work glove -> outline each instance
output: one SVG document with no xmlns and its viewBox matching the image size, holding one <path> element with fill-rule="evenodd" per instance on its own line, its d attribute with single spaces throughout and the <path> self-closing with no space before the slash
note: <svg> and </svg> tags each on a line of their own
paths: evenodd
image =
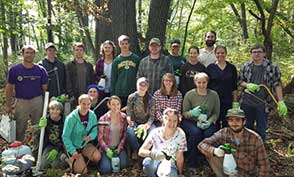
<svg viewBox="0 0 294 177">
<path fill-rule="evenodd" d="M 41 128 L 45 128 L 47 125 L 47 119 L 43 117 L 41 117 L 39 121 L 39 127 Z"/>
<path fill-rule="evenodd" d="M 55 160 L 58 154 L 58 151 L 54 149 L 51 149 L 53 150 L 49 151 L 47 158 L 48 161 L 51 162 Z"/>
<path fill-rule="evenodd" d="M 211 123 L 211 122 L 207 120 L 205 121 L 197 121 L 197 127 L 198 127 L 203 130 L 204 130 L 210 127 Z"/>
<path fill-rule="evenodd" d="M 260 90 L 260 86 L 256 84 L 250 83 L 247 84 L 247 89 L 251 92 L 259 91 Z"/>
<path fill-rule="evenodd" d="M 218 157 L 223 157 L 225 154 L 224 150 L 221 149 L 220 146 L 216 148 L 214 148 L 213 154 Z"/>
<path fill-rule="evenodd" d="M 277 107 L 279 115 L 279 116 L 283 117 L 286 116 L 288 111 L 287 112 L 287 107 L 285 103 L 283 102 L 285 101 L 279 101 L 278 104 L 278 109 Z"/>
<path fill-rule="evenodd" d="M 110 159 L 114 158 L 113 157 L 114 153 L 109 147 L 106 152 L 107 157 Z"/>
<path fill-rule="evenodd" d="M 141 125 L 140 125 L 135 129 L 135 133 L 138 139 L 140 139 L 144 140 L 146 138 L 147 134 L 147 130 L 144 129 L 144 124 Z"/>
<path fill-rule="evenodd" d="M 65 103 L 66 99 L 66 96 L 63 94 L 59 96 L 56 98 L 56 102 L 57 101 L 61 103 Z"/>
<path fill-rule="evenodd" d="M 150 157 L 154 160 L 160 161 L 166 158 L 165 157 L 165 156 L 163 152 L 161 151 L 155 150 L 151 150 L 150 155 Z"/>
<path fill-rule="evenodd" d="M 235 109 L 240 109 L 240 105 L 239 102 L 233 102 L 232 108 Z"/>
<path fill-rule="evenodd" d="M 198 106 L 189 111 L 190 116 L 193 117 L 198 117 L 200 115 L 201 111 L 200 107 Z"/>
</svg>

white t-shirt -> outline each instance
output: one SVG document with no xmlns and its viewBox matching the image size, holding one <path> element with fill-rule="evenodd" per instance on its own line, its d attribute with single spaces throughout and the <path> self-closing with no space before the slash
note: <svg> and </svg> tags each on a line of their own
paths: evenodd
<svg viewBox="0 0 294 177">
<path fill-rule="evenodd" d="M 214 48 L 212 51 L 208 51 L 204 48 L 202 48 L 201 50 L 200 48 L 199 54 L 200 52 L 199 57 L 199 62 L 202 64 L 206 67 L 210 64 L 213 63 L 215 63 L 216 59 L 215 55 L 214 51 L 215 53 Z"/>
<path fill-rule="evenodd" d="M 104 63 L 104 73 L 108 79 L 106 82 L 104 91 L 105 93 L 109 93 L 110 91 L 111 76 L 112 64 L 113 63 L 109 63 L 109 64 Z"/>
<path fill-rule="evenodd" d="M 172 156 L 173 162 L 175 157 L 177 151 L 182 152 L 187 151 L 187 144 L 186 137 L 184 132 L 181 128 L 177 128 L 176 132 L 174 134 L 170 139 L 166 140 L 163 137 L 163 133 L 164 127 L 159 127 L 153 130 L 152 130 L 145 141 L 152 145 L 152 149 L 155 149 L 160 151 L 164 151 L 167 155 Z"/>
</svg>

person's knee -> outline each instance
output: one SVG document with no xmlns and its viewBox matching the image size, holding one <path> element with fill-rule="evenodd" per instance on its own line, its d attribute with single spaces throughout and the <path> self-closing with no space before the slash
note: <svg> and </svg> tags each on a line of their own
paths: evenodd
<svg viewBox="0 0 294 177">
<path fill-rule="evenodd" d="M 111 164 L 105 161 L 101 161 L 100 164 L 100 172 L 103 174 L 108 174 L 112 172 Z"/>
<path fill-rule="evenodd" d="M 98 162 L 101 158 L 101 154 L 98 149 L 93 155 L 92 159 L 91 160 L 95 162 Z"/>
<path fill-rule="evenodd" d="M 154 161 L 150 158 L 148 157 L 144 159 L 143 162 L 143 170 L 145 174 L 150 175 L 155 173 L 157 169 L 157 167 L 158 166 L 154 165 Z"/>
</svg>

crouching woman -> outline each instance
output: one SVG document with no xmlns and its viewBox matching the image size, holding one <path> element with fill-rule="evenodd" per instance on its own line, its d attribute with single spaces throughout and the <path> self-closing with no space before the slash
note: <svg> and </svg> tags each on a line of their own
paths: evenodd
<svg viewBox="0 0 294 177">
<path fill-rule="evenodd" d="M 182 129 L 178 127 L 179 120 L 180 116 L 179 114 L 175 109 L 167 108 L 163 113 L 163 126 L 155 129 L 150 133 L 145 141 L 139 150 L 139 156 L 144 157 L 143 164 L 143 170 L 145 174 L 149 177 L 153 177 L 162 174 L 159 174 L 160 165 L 163 163 L 167 163 L 168 168 L 170 165 L 170 168 L 163 171 L 168 172 L 167 176 L 172 177 L 183 176 L 183 169 L 184 159 L 183 152 L 187 150 L 187 146 L 186 139 L 185 135 Z"/>
<path fill-rule="evenodd" d="M 101 159 L 101 155 L 99 151 L 91 142 L 93 140 L 97 137 L 97 120 L 96 116 L 94 112 L 90 110 L 91 103 L 91 99 L 88 95 L 84 94 L 79 97 L 78 101 L 78 105 L 76 109 L 71 112 L 66 118 L 63 131 L 62 138 L 65 146 L 68 153 L 71 157 L 72 164 L 73 172 L 76 173 L 86 174 L 88 172 L 85 160 L 85 157 L 91 161 L 97 162 Z"/>
</svg>

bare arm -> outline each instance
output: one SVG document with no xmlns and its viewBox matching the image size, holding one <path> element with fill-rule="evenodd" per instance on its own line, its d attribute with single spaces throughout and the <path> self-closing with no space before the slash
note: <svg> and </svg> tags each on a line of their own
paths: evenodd
<svg viewBox="0 0 294 177">
<path fill-rule="evenodd" d="M 9 83 L 7 83 L 6 88 L 6 112 L 8 113 L 12 112 L 12 101 L 13 91 L 14 85 L 13 85 Z"/>
<path fill-rule="evenodd" d="M 236 90 L 235 90 L 232 92 L 233 96 L 233 102 L 238 102 L 238 93 L 237 95 L 238 91 Z"/>
<path fill-rule="evenodd" d="M 177 153 L 176 151 L 176 163 L 179 174 L 180 175 L 184 174 L 183 173 L 184 158 L 183 152 L 182 151 L 178 151 Z"/>
<path fill-rule="evenodd" d="M 43 91 L 46 92 L 48 87 L 47 84 L 43 84 L 42 87 Z"/>
<path fill-rule="evenodd" d="M 282 101 L 283 100 L 283 96 L 282 87 L 280 86 L 276 86 L 278 87 L 275 87 L 276 94 L 278 99 L 278 101 Z"/>
<path fill-rule="evenodd" d="M 149 139 L 148 138 L 144 141 L 144 142 L 140 149 L 139 150 L 138 155 L 142 157 L 150 157 L 151 149 L 152 145 L 148 143 L 150 141 L 145 141 Z"/>
</svg>

